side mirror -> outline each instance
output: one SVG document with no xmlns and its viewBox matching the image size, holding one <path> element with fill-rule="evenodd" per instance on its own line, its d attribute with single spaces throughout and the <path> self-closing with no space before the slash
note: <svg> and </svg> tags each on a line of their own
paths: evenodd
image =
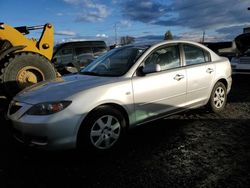
<svg viewBox="0 0 250 188">
<path fill-rule="evenodd" d="M 137 75 L 140 76 L 144 76 L 145 74 L 157 72 L 161 71 L 161 68 L 159 64 L 148 64 L 150 65 L 140 66 L 137 70 Z"/>
<path fill-rule="evenodd" d="M 150 73 L 157 72 L 161 71 L 161 68 L 159 64 L 148 64 L 147 66 L 146 64 L 142 70 L 144 74 Z"/>
</svg>

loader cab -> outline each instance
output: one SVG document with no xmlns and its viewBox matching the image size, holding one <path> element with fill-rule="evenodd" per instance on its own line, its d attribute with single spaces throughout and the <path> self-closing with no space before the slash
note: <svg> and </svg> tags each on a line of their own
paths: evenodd
<svg viewBox="0 0 250 188">
<path fill-rule="evenodd" d="M 78 41 L 76 42 L 68 42 L 59 44 L 54 47 L 54 53 L 52 62 L 54 62 L 56 67 L 62 67 L 60 68 L 67 67 L 73 67 L 77 69 L 78 70 L 81 68 L 86 66 L 95 59 L 99 56 L 108 51 L 107 44 L 103 41 Z"/>
</svg>

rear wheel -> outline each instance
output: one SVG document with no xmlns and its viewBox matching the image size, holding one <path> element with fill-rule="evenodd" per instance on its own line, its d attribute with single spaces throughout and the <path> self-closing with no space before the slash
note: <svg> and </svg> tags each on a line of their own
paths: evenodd
<svg viewBox="0 0 250 188">
<path fill-rule="evenodd" d="M 24 52 L 26 53 L 21 53 L 15 54 L 9 58 L 5 61 L 4 66 L 1 71 L 0 79 L 4 89 L 6 95 L 10 96 L 14 96 L 16 93 L 25 88 L 41 81 L 52 79 L 56 78 L 56 72 L 53 66 L 49 60 L 42 56 L 38 54 L 34 53 L 30 53 Z"/>
<path fill-rule="evenodd" d="M 80 149 L 89 149 L 93 151 L 104 152 L 104 151 L 108 151 L 112 149 L 118 145 L 125 131 L 126 123 L 125 119 L 122 113 L 118 110 L 114 108 L 107 106 L 101 106 L 89 115 L 85 121 L 83 123 L 78 135 L 78 147 L 80 147 Z"/>
<path fill-rule="evenodd" d="M 225 107 L 227 99 L 227 91 L 225 85 L 221 82 L 217 82 L 214 87 L 211 94 L 209 102 L 209 106 L 212 111 L 216 113 L 221 112 Z"/>
</svg>

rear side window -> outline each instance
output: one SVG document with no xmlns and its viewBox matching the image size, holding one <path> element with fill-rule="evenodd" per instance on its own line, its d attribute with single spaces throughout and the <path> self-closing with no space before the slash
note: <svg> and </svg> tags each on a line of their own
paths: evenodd
<svg viewBox="0 0 250 188">
<path fill-rule="evenodd" d="M 210 57 L 209 53 L 201 48 L 191 45 L 184 44 L 183 46 L 185 55 L 186 63 L 186 65 L 190 65 L 203 63 L 208 62 L 210 61 Z"/>
</svg>

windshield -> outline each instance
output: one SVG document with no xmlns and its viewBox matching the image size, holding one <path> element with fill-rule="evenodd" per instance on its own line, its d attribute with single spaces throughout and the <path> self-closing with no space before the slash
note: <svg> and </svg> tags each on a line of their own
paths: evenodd
<svg viewBox="0 0 250 188">
<path fill-rule="evenodd" d="M 149 47 L 150 46 L 125 46 L 127 47 L 116 48 L 101 56 L 94 61 L 85 68 L 80 71 L 81 74 L 95 75 L 98 76 L 121 76 L 125 74 L 131 67 L 136 61 Z"/>
</svg>

